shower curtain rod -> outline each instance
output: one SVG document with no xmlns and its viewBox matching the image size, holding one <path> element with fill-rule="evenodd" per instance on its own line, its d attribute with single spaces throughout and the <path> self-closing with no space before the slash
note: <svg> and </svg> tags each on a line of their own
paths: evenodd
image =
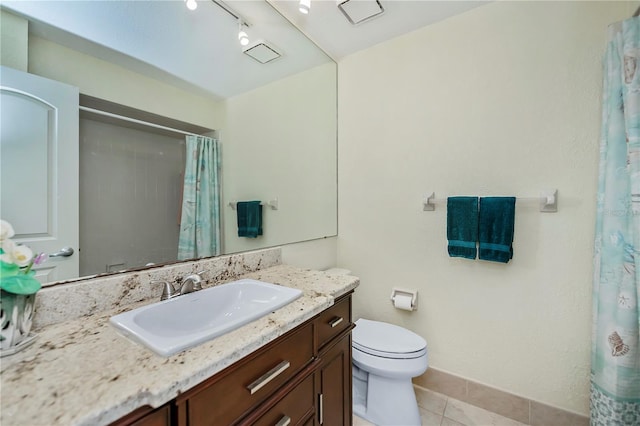
<svg viewBox="0 0 640 426">
<path fill-rule="evenodd" d="M 83 111 L 118 119 L 146 126 L 168 131 L 175 133 L 186 135 L 197 136 L 203 136 L 198 134 L 197 134 L 178 129 L 173 128 L 153 123 L 124 116 L 103 111 L 87 107 L 81 106 L 78 108 Z"/>
</svg>

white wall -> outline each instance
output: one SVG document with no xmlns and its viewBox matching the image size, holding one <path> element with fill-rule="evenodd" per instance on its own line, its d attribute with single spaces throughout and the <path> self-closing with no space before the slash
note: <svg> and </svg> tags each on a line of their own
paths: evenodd
<svg viewBox="0 0 640 426">
<path fill-rule="evenodd" d="M 311 69 L 226 100 L 227 119 L 220 135 L 223 148 L 223 189 L 224 245 L 226 253 L 230 253 L 331 236 L 337 233 L 337 210 L 336 80 L 335 63 L 329 63 Z M 278 198 L 278 211 L 263 206 L 263 235 L 255 239 L 238 237 L 235 211 L 228 207 L 228 202 L 256 200 L 267 201 Z"/>
<path fill-rule="evenodd" d="M 585 415 L 588 411 L 592 254 L 602 78 L 601 56 L 604 52 L 607 24 L 630 17 L 636 4 L 619 2 L 494 2 L 453 18 L 349 56 L 339 63 L 339 217 L 338 264 L 362 278 L 354 300 L 355 315 L 400 324 L 424 336 L 428 340 L 431 366 L 472 380 Z M 432 189 L 440 199 L 452 195 L 498 195 L 535 196 L 544 188 L 559 189 L 559 213 L 539 213 L 535 204 L 517 204 L 514 259 L 508 265 L 447 257 L 446 206 L 438 205 L 435 212 L 422 212 L 421 198 Z M 420 309 L 412 313 L 394 310 L 388 298 L 393 285 L 420 290 Z"/>
</svg>

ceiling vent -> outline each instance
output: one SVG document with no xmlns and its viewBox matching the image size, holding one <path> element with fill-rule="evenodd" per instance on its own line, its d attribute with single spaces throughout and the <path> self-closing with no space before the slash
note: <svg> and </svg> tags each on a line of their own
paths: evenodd
<svg viewBox="0 0 640 426">
<path fill-rule="evenodd" d="M 260 63 L 265 64 L 273 61 L 281 57 L 281 55 L 274 47 L 267 45 L 265 41 L 261 41 L 243 50 L 243 52 Z"/>
<path fill-rule="evenodd" d="M 363 23 L 383 14 L 384 9 L 379 0 L 337 0 L 338 7 L 352 25 L 357 25 Z"/>
</svg>

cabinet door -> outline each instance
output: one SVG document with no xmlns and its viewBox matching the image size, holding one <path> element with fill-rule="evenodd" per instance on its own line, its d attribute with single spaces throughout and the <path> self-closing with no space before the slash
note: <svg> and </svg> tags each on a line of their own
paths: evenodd
<svg viewBox="0 0 640 426">
<path fill-rule="evenodd" d="M 318 372 L 320 383 L 320 394 L 318 400 L 317 420 L 319 424 L 331 426 L 352 425 L 352 401 L 351 396 L 352 378 L 351 355 L 351 335 L 348 334 L 321 356 L 322 364 Z"/>
</svg>

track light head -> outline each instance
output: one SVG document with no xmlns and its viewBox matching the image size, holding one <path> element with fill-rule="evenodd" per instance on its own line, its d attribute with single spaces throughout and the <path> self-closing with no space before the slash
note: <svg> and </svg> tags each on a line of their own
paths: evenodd
<svg viewBox="0 0 640 426">
<path fill-rule="evenodd" d="M 244 31 L 243 24 L 242 20 L 238 20 L 238 25 L 239 29 L 238 34 L 238 39 L 241 45 L 246 47 L 249 43 L 249 39 L 248 34 Z"/>
<path fill-rule="evenodd" d="M 299 11 L 304 14 L 308 14 L 310 10 L 311 6 L 311 0 L 300 0 L 299 3 Z"/>
</svg>

